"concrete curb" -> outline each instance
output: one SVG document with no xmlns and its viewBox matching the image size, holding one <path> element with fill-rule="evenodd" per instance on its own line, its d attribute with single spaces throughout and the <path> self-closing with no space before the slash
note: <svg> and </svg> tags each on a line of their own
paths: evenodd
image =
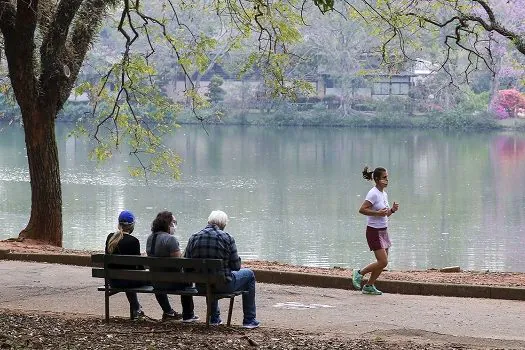
<svg viewBox="0 0 525 350">
<path fill-rule="evenodd" d="M 416 295 L 426 295 L 460 297 L 501 299 L 512 300 L 525 300 L 525 288 L 514 287 L 492 286 L 457 284 L 414 282 L 394 280 L 380 280 L 375 283 L 377 287 L 384 292 L 389 293 Z M 326 288 L 332 288 L 353 290 L 351 279 L 346 277 L 290 272 L 281 272 L 265 270 L 254 270 L 258 282 L 267 283 L 296 285 Z"/>
<path fill-rule="evenodd" d="M 0 259 L 8 260 L 29 261 L 45 263 L 51 263 L 68 265 L 85 266 L 91 266 L 91 256 L 75 255 L 44 254 L 36 253 L 11 253 L 3 251 L 0 251 Z"/>
<path fill-rule="evenodd" d="M 424 295 L 483 298 L 514 300 L 525 300 L 525 288 L 514 287 L 491 286 L 456 284 L 448 284 L 386 280 L 379 280 L 376 284 L 379 289 L 387 293 L 391 293 L 415 295 Z M 292 272 L 285 272 L 253 269 L 258 282 L 276 284 L 305 286 L 321 288 L 333 288 L 350 290 L 354 289 L 350 278 L 338 276 L 333 276 Z M 0 260 L 14 260 L 82 266 L 91 266 L 91 257 L 82 255 L 39 254 L 27 253 L 11 253 L 5 250 L 0 250 Z"/>
</svg>

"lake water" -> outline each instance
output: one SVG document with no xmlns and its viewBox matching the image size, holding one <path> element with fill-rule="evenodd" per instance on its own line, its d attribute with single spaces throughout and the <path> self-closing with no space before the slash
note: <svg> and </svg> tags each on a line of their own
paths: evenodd
<svg viewBox="0 0 525 350">
<path fill-rule="evenodd" d="M 393 244 L 390 256 L 390 269 L 422 269 L 456 265 L 468 270 L 525 271 L 525 135 L 513 133 L 447 133 L 440 131 L 334 128 L 211 127 L 183 125 L 167 142 L 184 158 L 182 178 L 178 182 L 165 178 L 150 178 L 148 182 L 130 177 L 126 169 L 132 160 L 124 152 L 100 167 L 86 158 L 91 145 L 86 140 L 67 138 L 68 125 L 57 125 L 63 189 L 64 248 L 102 250 L 107 233 L 115 229 L 117 215 L 122 208 L 132 210 L 138 218 L 135 233 L 144 249 L 151 222 L 159 210 L 173 210 L 178 220 L 177 236 L 184 247 L 189 236 L 203 227 L 211 210 L 222 209 L 231 217 L 227 229 L 236 239 L 242 259 L 261 259 L 302 265 L 326 267 L 355 267 L 372 261 L 373 255 L 368 249 L 364 233 L 366 219 L 358 210 L 372 184 L 360 177 L 364 165 L 387 167 L 390 174 L 389 199 L 400 203 L 400 211 L 391 217 L 389 230 Z M 0 140 L 0 239 L 15 237 L 26 224 L 30 213 L 30 189 L 23 133 L 19 127 L 4 127 Z"/>
</svg>

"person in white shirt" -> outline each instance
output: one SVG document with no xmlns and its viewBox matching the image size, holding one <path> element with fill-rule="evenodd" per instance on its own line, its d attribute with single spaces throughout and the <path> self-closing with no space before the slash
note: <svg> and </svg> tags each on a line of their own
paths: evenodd
<svg viewBox="0 0 525 350">
<path fill-rule="evenodd" d="M 352 275 L 352 281 L 353 285 L 357 290 L 361 290 L 363 276 L 370 273 L 370 277 L 365 285 L 362 289 L 363 294 L 378 295 L 383 294 L 374 286 L 375 282 L 383 270 L 388 264 L 388 251 L 391 245 L 388 233 L 388 218 L 399 209 L 399 204 L 394 201 L 392 207 L 389 205 L 387 192 L 385 190 L 388 185 L 388 173 L 386 168 L 378 167 L 371 171 L 366 166 L 362 173 L 364 179 L 375 182 L 375 186 L 369 191 L 359 210 L 359 213 L 367 216 L 367 220 L 366 237 L 370 250 L 374 252 L 377 261 L 370 264 L 360 270 L 354 269 Z"/>
</svg>

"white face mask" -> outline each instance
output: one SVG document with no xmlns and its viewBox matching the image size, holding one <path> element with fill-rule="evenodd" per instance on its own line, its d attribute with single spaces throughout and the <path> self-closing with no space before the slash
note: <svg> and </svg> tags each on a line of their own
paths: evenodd
<svg viewBox="0 0 525 350">
<path fill-rule="evenodd" d="M 174 226 L 170 226 L 169 230 L 169 234 L 174 235 L 175 231 L 175 227 Z"/>
</svg>

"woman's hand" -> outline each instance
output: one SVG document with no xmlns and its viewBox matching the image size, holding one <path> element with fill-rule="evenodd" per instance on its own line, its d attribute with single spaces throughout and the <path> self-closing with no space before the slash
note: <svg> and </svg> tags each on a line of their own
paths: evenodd
<svg viewBox="0 0 525 350">
<path fill-rule="evenodd" d="M 388 216 L 388 215 L 390 211 L 390 209 L 386 207 L 378 211 L 377 212 L 377 216 L 384 217 L 384 216 Z"/>
<path fill-rule="evenodd" d="M 398 209 L 399 211 L 399 203 L 398 203 L 394 201 L 393 204 L 392 209 L 391 207 L 392 213 L 395 213 Z"/>
</svg>

